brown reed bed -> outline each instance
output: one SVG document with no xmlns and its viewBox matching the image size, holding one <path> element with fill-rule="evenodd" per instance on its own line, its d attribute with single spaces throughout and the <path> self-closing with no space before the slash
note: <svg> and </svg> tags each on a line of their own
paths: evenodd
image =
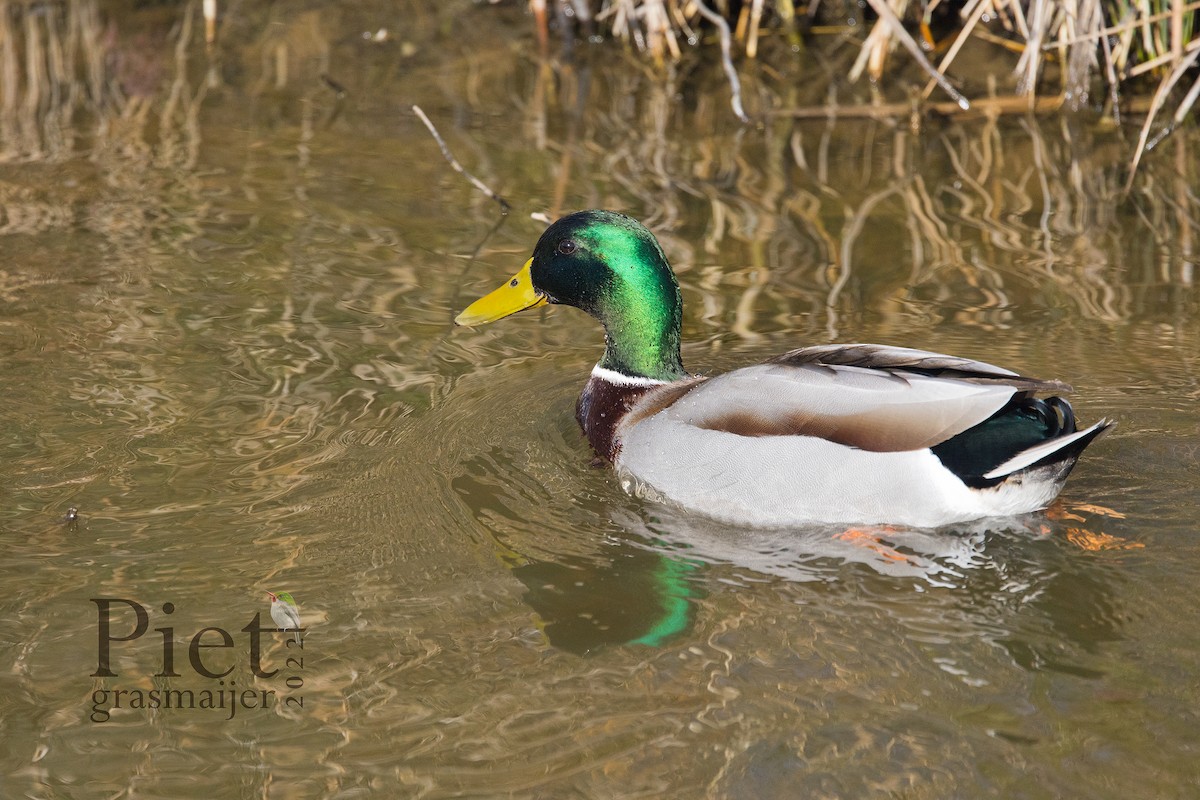
<svg viewBox="0 0 1200 800">
<path fill-rule="evenodd" d="M 686 50 L 705 46 L 706 35 L 715 31 L 730 81 L 734 112 L 745 121 L 741 92 L 730 49 L 748 61 L 761 58 L 766 41 L 782 42 L 793 52 L 817 37 L 827 37 L 855 55 L 847 74 L 851 83 L 866 77 L 876 86 L 903 91 L 904 102 L 766 109 L 760 116 L 904 116 L 915 113 L 989 115 L 1097 108 L 1120 125 L 1122 112 L 1144 116 L 1131 162 L 1130 180 L 1145 152 L 1159 143 L 1186 119 L 1200 94 L 1200 42 L 1194 21 L 1200 0 L 1181 0 L 867 0 L 868 13 L 846 0 L 530 0 L 543 49 L 548 48 L 553 26 L 566 36 L 609 34 L 660 63 L 680 59 Z M 987 90 L 971 92 L 970 85 L 977 86 L 981 60 L 986 62 Z M 973 49 L 978 54 L 965 65 L 962 56 Z"/>
</svg>

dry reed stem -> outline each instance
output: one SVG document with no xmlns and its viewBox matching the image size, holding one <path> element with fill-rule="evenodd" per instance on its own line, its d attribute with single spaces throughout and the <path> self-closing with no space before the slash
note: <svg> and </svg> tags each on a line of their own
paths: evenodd
<svg viewBox="0 0 1200 800">
<path fill-rule="evenodd" d="M 1182 56 L 1184 44 L 1183 39 L 1183 16 L 1182 5 L 1176 0 L 1172 0 L 1171 33 L 1171 53 L 1174 59 L 1178 59 Z"/>
<path fill-rule="evenodd" d="M 1174 53 L 1164 53 L 1149 61 L 1144 62 L 1129 70 L 1127 74 L 1130 77 L 1134 77 L 1156 69 L 1169 63 L 1178 63 L 1178 59 Z M 1200 48 L 1200 38 L 1192 40 L 1184 49 L 1182 53 L 1189 54 L 1194 52 Z"/>
<path fill-rule="evenodd" d="M 1200 48 L 1191 48 L 1191 52 L 1177 63 L 1172 71 L 1163 78 L 1153 98 L 1150 109 L 1141 129 L 1138 142 L 1124 190 L 1127 195 L 1130 190 L 1140 162 L 1147 149 L 1147 142 L 1150 130 L 1168 95 L 1185 72 L 1200 59 Z M 1176 113 L 1177 119 L 1186 114 L 1191 102 L 1195 102 L 1197 90 L 1194 85 Z"/>
<path fill-rule="evenodd" d="M 1041 62 L 1041 44 L 1048 26 L 1048 0 L 1030 0 L 1030 15 L 1026 20 L 1026 26 L 1030 33 L 1027 39 L 1027 45 L 1016 67 L 1017 80 L 1016 93 L 1020 95 L 1031 95 L 1035 93 Z"/>
<path fill-rule="evenodd" d="M 956 103 L 963 111 L 970 110 L 970 102 L 950 84 L 948 80 L 933 67 L 910 34 L 904 28 L 900 20 L 892 10 L 889 4 L 883 0 L 868 0 L 868 2 L 880 17 L 885 20 L 892 29 L 894 34 L 923 69 L 932 76 L 937 83 Z"/>
<path fill-rule="evenodd" d="M 1174 8 L 1169 11 L 1152 14 L 1110 26 L 1093 29 L 1069 38 L 1062 42 L 1044 45 L 1044 49 L 1057 48 L 1060 44 L 1071 45 L 1084 42 L 1102 40 L 1112 36 L 1122 34 L 1142 28 L 1147 24 L 1161 21 L 1173 16 L 1175 12 Z M 1200 9 L 1200 2 L 1193 2 L 1179 7 L 1180 13 L 1189 13 Z"/>
<path fill-rule="evenodd" d="M 718 29 L 720 36 L 722 64 L 731 88 L 731 104 L 735 114 L 741 122 L 747 123 L 751 122 L 742 105 L 740 80 L 732 63 L 729 27 L 724 18 L 709 9 L 703 0 L 693 0 L 700 14 Z"/>
<path fill-rule="evenodd" d="M 1080 110 L 1087 101 L 1090 75 L 1098 63 L 1096 55 L 1098 49 L 1093 45 L 1089 46 L 1083 43 L 1062 46 L 1066 52 L 1067 70 L 1064 91 L 1068 98 L 1068 104 L 1072 110 Z M 1100 0 L 1076 0 L 1078 17 L 1070 20 L 1073 31 L 1076 24 L 1086 28 L 1100 27 L 1103 23 L 1103 17 Z M 1064 39 L 1067 31 L 1061 30 Z"/>
<path fill-rule="evenodd" d="M 1189 91 L 1177 109 L 1173 119 L 1175 125 L 1181 124 L 1200 95 L 1200 76 L 1197 77 Z"/>
<path fill-rule="evenodd" d="M 205 22 L 205 38 L 206 46 L 210 52 L 216 40 L 216 24 L 218 9 L 217 0 L 203 0 L 203 14 Z"/>
<path fill-rule="evenodd" d="M 972 33 L 984 14 L 992 5 L 991 0 L 976 0 L 967 21 L 937 68 L 938 73 L 944 75 L 953 60 L 957 55 Z M 935 85 L 937 85 L 935 80 L 931 79 L 926 85 L 921 96 L 926 99 L 930 96 Z"/>
<path fill-rule="evenodd" d="M 1127 17 L 1106 25 L 1120 6 L 1104 6 L 1101 0 L 968 0 L 960 12 L 963 23 L 939 65 L 935 69 L 900 23 L 909 0 L 867 0 L 878 18 L 860 49 L 849 77 L 854 81 L 866 70 L 876 80 L 883 78 L 883 60 L 893 41 L 904 45 L 931 79 L 922 89 L 921 98 L 930 98 L 934 86 L 942 87 L 963 111 L 971 105 L 946 79 L 947 72 L 972 36 L 1021 53 L 1014 71 L 1017 95 L 1036 98 L 1047 51 L 1056 51 L 1063 68 L 1061 94 L 1072 109 L 1086 102 L 1092 74 L 1098 69 L 1108 88 L 1107 104 L 1115 121 L 1120 122 L 1120 82 L 1157 70 L 1173 71 L 1200 46 L 1200 38 L 1187 32 L 1188 18 L 1200 8 L 1200 1 L 1171 0 L 1164 11 L 1153 12 L 1150 0 L 1128 0 Z M 609 0 L 596 18 L 609 20 L 613 35 L 632 40 L 639 50 L 648 51 L 659 61 L 669 52 L 672 59 L 680 56 L 677 32 L 684 32 L 692 42 L 696 36 L 686 21 L 698 15 L 716 26 L 721 37 L 723 66 L 733 90 L 732 104 L 740 121 L 748 121 L 741 103 L 740 83 L 730 57 L 730 25 L 702 0 Z M 767 3 L 754 0 L 741 6 L 736 37 L 750 58 L 757 57 Z M 895 104 L 853 112 L 797 112 L 803 116 L 894 116 L 908 108 Z M 980 24 L 986 15 L 994 15 L 995 24 L 1018 36 L 1018 42 L 1000 37 Z M 778 20 L 790 30 L 795 12 L 790 2 L 775 3 Z M 1032 101 L 1030 108 L 1038 113 L 1062 107 L 1061 97 Z M 1190 91 L 1173 117 L 1180 120 L 1197 101 Z M 1012 113 L 1023 109 L 1004 101 L 988 108 L 988 113 Z M 808 20 L 815 20 L 820 4 L 815 0 L 805 7 Z M 1135 48 L 1152 55 L 1137 64 Z M 922 9 L 926 15 L 941 3 L 935 0 Z M 945 113 L 943 104 L 926 107 L 936 113 Z M 842 26 L 833 31 L 844 36 L 848 30 Z M 576 6 L 587 6 L 586 0 L 572 0 Z M 826 32 L 819 26 L 808 29 L 813 33 Z M 1159 112 L 1162 99 L 1150 105 Z"/>
<path fill-rule="evenodd" d="M 749 31 L 746 48 L 746 53 L 749 58 L 756 58 L 757 54 L 758 38 L 763 10 L 763 0 L 753 0 L 749 20 Z"/>
<path fill-rule="evenodd" d="M 433 124 L 428 117 L 418 105 L 413 105 L 412 110 L 423 122 L 440 148 L 444 157 L 453 169 L 461 175 L 468 179 L 471 184 L 500 205 L 502 214 L 507 215 L 511 208 L 508 202 L 480 180 L 466 170 L 462 166 L 453 155 Z"/>
<path fill-rule="evenodd" d="M 865 69 L 873 81 L 878 81 L 882 76 L 883 64 L 892 39 L 889 33 L 892 29 L 888 21 L 881 16 L 876 21 L 862 46 L 860 47 L 858 56 L 848 75 L 849 82 L 857 82 Z M 908 7 L 908 0 L 888 0 L 895 6 L 894 10 L 897 17 L 902 16 Z"/>
</svg>

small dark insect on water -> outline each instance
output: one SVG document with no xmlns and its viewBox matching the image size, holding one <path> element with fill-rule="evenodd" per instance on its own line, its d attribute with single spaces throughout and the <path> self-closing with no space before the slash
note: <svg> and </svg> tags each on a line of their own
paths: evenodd
<svg viewBox="0 0 1200 800">
<path fill-rule="evenodd" d="M 75 531 L 78 527 L 79 514 L 77 508 L 72 506 L 68 508 L 67 512 L 62 519 L 62 521 L 70 531 Z"/>
</svg>

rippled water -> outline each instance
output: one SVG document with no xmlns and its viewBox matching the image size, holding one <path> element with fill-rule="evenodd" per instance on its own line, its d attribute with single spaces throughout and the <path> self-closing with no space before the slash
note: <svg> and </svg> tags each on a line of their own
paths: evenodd
<svg viewBox="0 0 1200 800">
<path fill-rule="evenodd" d="M 0 586 L 0 783 L 5 797 L 1190 797 L 1200 795 L 1200 647 L 1193 608 L 1200 568 L 1196 521 L 1200 460 L 1196 130 L 1189 124 L 1151 154 L 1123 197 L 1135 129 L 1109 130 L 1094 118 L 925 121 L 819 120 L 736 126 L 718 69 L 688 62 L 659 76 L 612 45 L 578 50 L 575 62 L 538 62 L 520 9 L 463 3 L 232 6 L 210 60 L 194 7 L 154 6 L 100 20 L 93 5 L 9 15 L 25 48 L 80 30 L 72 80 L 27 79 L 0 124 L 0 358 L 4 379 Z M 685 298 L 685 363 L 714 372 L 808 343 L 871 340 L 957 353 L 1072 382 L 1081 420 L 1112 416 L 1120 426 L 1088 452 L 1054 509 L 1024 518 L 937 531 L 874 529 L 733 530 L 625 495 L 609 470 L 596 468 L 572 418 L 575 398 L 601 347 L 598 326 L 574 309 L 539 310 L 478 330 L 453 329 L 453 314 L 521 266 L 544 224 L 530 217 L 601 205 L 647 220 L 677 267 Z M 838 58 L 809 52 L 784 73 L 746 68 L 749 105 L 824 103 Z M 275 691 L 268 708 L 129 708 L 135 696 L 202 690 Z M 256 677 L 247 626 L 270 627 L 267 589 L 295 594 L 307 630 L 303 652 L 263 633 Z M 420 102 L 465 166 L 513 202 L 509 217 L 452 171 L 408 107 Z M 110 676 L 98 676 L 101 598 L 112 599 Z"/>
</svg>

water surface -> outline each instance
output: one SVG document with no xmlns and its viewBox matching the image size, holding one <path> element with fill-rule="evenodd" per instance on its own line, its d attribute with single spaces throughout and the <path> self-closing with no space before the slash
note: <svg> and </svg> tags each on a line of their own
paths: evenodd
<svg viewBox="0 0 1200 800">
<path fill-rule="evenodd" d="M 1200 479 L 1200 328 L 1194 271 L 1200 141 L 1189 124 L 1153 152 L 1123 195 L 1136 129 L 1105 126 L 1096 116 L 941 120 L 790 120 L 738 126 L 719 69 L 690 60 L 658 72 L 611 45 L 575 48 L 573 60 L 538 60 L 529 23 L 514 6 L 321 3 L 231 6 L 211 55 L 194 7 L 30 6 L 4 22 L 28 49 L 68 41 L 62 69 L 23 79 L 0 119 L 0 358 L 4 379 L 0 586 L 0 777 L 6 797 L 152 797 L 1190 797 L 1200 793 L 1200 649 L 1193 606 L 1200 565 L 1195 523 Z M 671 256 L 685 295 L 685 363 L 711 373 L 809 343 L 875 341 L 955 353 L 1074 383 L 1080 420 L 1114 417 L 1119 427 L 1090 450 L 1049 512 L 938 531 L 849 528 L 743 532 L 627 496 L 609 470 L 597 468 L 573 421 L 574 400 L 602 345 L 599 327 L 572 308 L 541 309 L 479 330 L 453 329 L 453 314 L 521 266 L 549 215 L 600 205 L 645 219 Z M 869 93 L 838 84 L 838 57 L 816 49 L 744 74 L 751 112 Z M 114 694 L 235 689 L 276 692 L 268 708 L 113 708 Z M 96 597 L 129 600 L 147 609 L 143 635 L 112 644 L 111 677 L 99 677 Z M 294 593 L 308 629 L 302 654 L 266 633 L 254 675 L 247 624 L 269 626 L 267 589 Z M 513 203 L 509 216 L 450 169 L 410 107 L 421 104 L 464 165 Z M 198 672 L 189 645 L 204 627 L 228 630 L 233 646 L 197 648 Z M 115 604 L 111 635 L 134 632 L 133 606 Z"/>
</svg>

